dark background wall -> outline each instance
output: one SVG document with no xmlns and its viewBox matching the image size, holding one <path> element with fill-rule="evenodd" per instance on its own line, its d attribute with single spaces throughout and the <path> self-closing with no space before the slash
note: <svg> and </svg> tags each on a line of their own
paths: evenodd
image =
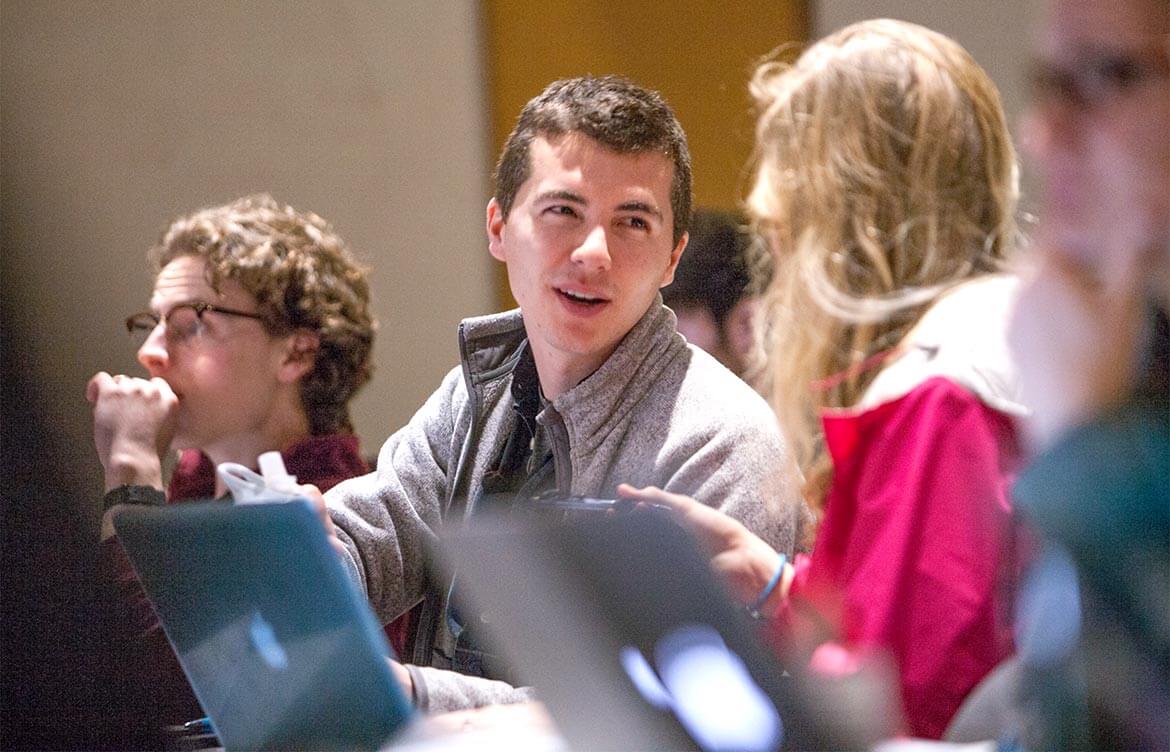
<svg viewBox="0 0 1170 752">
<path fill-rule="evenodd" d="M 93 584 L 93 545 L 97 538 L 101 476 L 92 447 L 90 410 L 82 395 L 86 380 L 98 369 L 141 374 L 120 321 L 148 302 L 151 284 L 143 255 L 172 216 L 260 190 L 329 219 L 371 269 L 374 306 L 382 325 L 375 348 L 375 378 L 355 402 L 355 423 L 370 453 L 417 408 L 455 359 L 455 328 L 459 318 L 496 308 L 481 220 L 489 188 L 479 7 L 471 1 L 393 0 L 5 0 L 0 9 L 0 277 L 3 288 L 3 566 L 0 576 L 3 622 L 0 748 L 93 747 L 89 728 L 102 722 L 101 694 L 91 660 L 95 615 L 85 609 Z"/>
</svg>

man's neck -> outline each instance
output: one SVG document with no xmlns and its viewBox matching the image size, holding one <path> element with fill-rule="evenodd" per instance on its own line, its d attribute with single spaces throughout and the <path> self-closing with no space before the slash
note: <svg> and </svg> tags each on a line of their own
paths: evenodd
<svg viewBox="0 0 1170 752">
<path fill-rule="evenodd" d="M 542 353 L 534 346 L 533 353 L 542 393 L 545 399 L 551 402 L 574 387 L 593 373 L 612 355 L 612 351 L 604 356 L 591 358 L 567 357 L 562 353 Z"/>
<path fill-rule="evenodd" d="M 551 402 L 575 387 L 603 366 L 647 315 L 645 311 L 638 322 L 621 336 L 613 346 L 604 351 L 587 354 L 579 354 L 552 347 L 539 337 L 529 337 L 528 343 L 533 355 L 543 395 L 545 399 Z"/>
<path fill-rule="evenodd" d="M 308 421 L 304 414 L 280 420 L 273 420 L 256 432 L 232 437 L 201 448 L 215 466 L 225 462 L 234 462 L 252 469 L 257 469 L 259 454 L 271 451 L 284 451 L 311 436 Z M 215 493 L 217 497 L 223 495 L 226 489 L 217 472 Z"/>
</svg>

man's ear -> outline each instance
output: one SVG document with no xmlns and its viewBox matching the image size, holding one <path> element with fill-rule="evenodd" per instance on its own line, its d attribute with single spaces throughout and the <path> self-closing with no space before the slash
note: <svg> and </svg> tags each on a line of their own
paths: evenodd
<svg viewBox="0 0 1170 752">
<path fill-rule="evenodd" d="M 682 254 L 689 241 L 689 233 L 684 233 L 676 246 L 671 253 L 669 266 L 664 273 L 660 288 L 667 286 L 673 281 L 676 269 Z"/>
<path fill-rule="evenodd" d="M 294 383 L 313 369 L 319 348 L 320 341 L 318 333 L 304 329 L 296 329 L 288 338 L 282 361 L 278 370 L 278 378 L 285 383 Z"/>
<path fill-rule="evenodd" d="M 489 245 L 489 252 L 495 259 L 506 262 L 506 256 L 504 248 L 503 234 L 505 226 L 505 219 L 503 211 L 497 199 L 493 197 L 488 203 L 486 211 L 486 229 Z"/>
</svg>

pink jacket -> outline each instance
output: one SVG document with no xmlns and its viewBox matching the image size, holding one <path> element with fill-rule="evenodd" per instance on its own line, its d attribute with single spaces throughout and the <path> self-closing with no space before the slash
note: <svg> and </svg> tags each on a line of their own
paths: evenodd
<svg viewBox="0 0 1170 752">
<path fill-rule="evenodd" d="M 1009 490 L 1022 458 L 1011 416 L 1023 411 L 1012 399 L 1014 381 L 1002 345 L 1002 325 L 1014 287 L 1010 279 L 992 278 L 960 287 L 937 303 L 909 336 L 898 358 L 886 364 L 858 407 L 825 415 L 822 424 L 835 471 L 811 559 L 801 557 L 792 591 L 838 615 L 841 641 L 860 652 L 876 649 L 886 652 L 895 662 L 908 730 L 915 736 L 939 738 L 966 695 L 998 663 L 1013 651 L 1010 615 L 1018 566 Z"/>
</svg>

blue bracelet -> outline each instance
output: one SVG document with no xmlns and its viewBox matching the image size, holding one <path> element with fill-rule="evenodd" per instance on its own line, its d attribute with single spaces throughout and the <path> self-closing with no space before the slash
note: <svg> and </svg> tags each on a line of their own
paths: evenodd
<svg viewBox="0 0 1170 752">
<path fill-rule="evenodd" d="M 748 614 L 754 619 L 762 619 L 764 617 L 760 610 L 769 598 L 782 578 L 787 561 L 786 554 L 780 553 L 780 561 L 776 571 L 755 601 L 747 607 Z"/>
</svg>

